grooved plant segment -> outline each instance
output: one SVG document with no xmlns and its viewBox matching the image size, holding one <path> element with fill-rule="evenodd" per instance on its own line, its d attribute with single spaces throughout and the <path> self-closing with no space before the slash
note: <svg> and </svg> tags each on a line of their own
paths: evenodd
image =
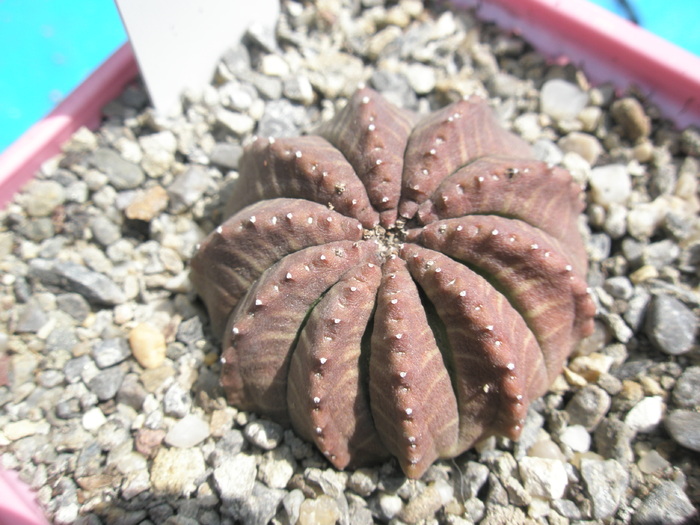
<svg viewBox="0 0 700 525">
<path fill-rule="evenodd" d="M 192 262 L 192 281 L 208 309 L 214 334 L 222 341 L 222 384 L 230 403 L 289 425 L 318 448 L 337 468 L 356 467 L 395 457 L 408 477 L 419 478 L 436 459 L 456 456 L 491 434 L 518 439 L 530 402 L 544 393 L 559 372 L 575 341 L 591 332 L 595 309 L 584 280 L 588 262 L 576 222 L 583 205 L 579 189 L 566 171 L 533 159 L 527 143 L 499 126 L 486 102 L 473 96 L 424 117 L 396 108 L 372 90 L 363 88 L 313 136 L 281 139 L 257 138 L 246 148 L 239 178 L 225 212 L 230 217 L 204 240 Z"/>
</svg>

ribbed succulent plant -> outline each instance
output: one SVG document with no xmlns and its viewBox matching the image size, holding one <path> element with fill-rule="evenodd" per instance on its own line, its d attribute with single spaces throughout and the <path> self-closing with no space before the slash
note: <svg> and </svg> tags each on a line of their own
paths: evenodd
<svg viewBox="0 0 700 525">
<path fill-rule="evenodd" d="M 543 394 L 559 372 L 575 341 L 590 332 L 595 309 L 584 279 L 588 262 L 576 221 L 583 206 L 578 187 L 566 171 L 532 159 L 528 144 L 499 126 L 486 102 L 475 98 L 460 101 L 424 117 L 394 107 L 372 89 L 359 90 L 333 120 L 322 125 L 316 135 L 281 139 L 257 138 L 246 150 L 240 164 L 240 177 L 227 208 L 228 219 L 205 239 L 192 262 L 192 280 L 210 314 L 212 330 L 223 341 L 222 382 L 229 402 L 242 409 L 254 411 L 293 428 L 316 445 L 337 468 L 356 467 L 395 456 L 407 476 L 418 479 L 437 458 L 455 457 L 489 434 L 518 438 L 530 401 Z"/>
</svg>

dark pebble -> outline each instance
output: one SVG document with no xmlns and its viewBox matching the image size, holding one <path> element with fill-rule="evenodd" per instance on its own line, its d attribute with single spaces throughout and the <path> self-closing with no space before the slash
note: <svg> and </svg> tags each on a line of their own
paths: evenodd
<svg viewBox="0 0 700 525">
<path fill-rule="evenodd" d="M 210 155 L 210 160 L 212 164 L 228 169 L 233 170 L 238 169 L 238 163 L 244 149 L 238 144 L 216 143 Z"/>
<path fill-rule="evenodd" d="M 115 151 L 108 148 L 99 148 L 90 156 L 90 164 L 103 173 L 108 176 L 110 183 L 118 190 L 132 189 L 137 187 L 145 180 L 145 174 L 139 166 L 125 160 Z"/>
<path fill-rule="evenodd" d="M 126 340 L 122 338 L 111 338 L 99 341 L 92 347 L 92 355 L 95 362 L 99 368 L 108 368 L 123 361 L 131 355 L 131 350 Z"/>
<path fill-rule="evenodd" d="M 114 306 L 125 302 L 126 298 L 121 288 L 105 275 L 91 270 L 86 267 L 76 263 L 65 261 L 55 261 L 44 259 L 35 259 L 30 262 L 29 271 L 30 277 L 39 279 L 44 285 L 58 287 L 70 292 L 74 292 L 83 296 L 88 302 L 98 305 Z"/>
<path fill-rule="evenodd" d="M 693 312 L 679 300 L 667 295 L 657 295 L 652 301 L 647 312 L 645 327 L 645 332 L 654 346 L 659 350 L 670 355 L 679 355 L 688 352 L 692 347 L 697 327 L 697 320 Z"/>
<path fill-rule="evenodd" d="M 67 383 L 75 383 L 81 379 L 83 371 L 92 361 L 91 357 L 88 355 L 83 355 L 69 360 L 64 366 L 63 370 Z"/>
<path fill-rule="evenodd" d="M 15 333 L 37 333 L 48 321 L 48 316 L 41 308 L 36 301 L 30 300 L 27 304 L 22 307 L 17 318 L 14 328 Z"/>
<path fill-rule="evenodd" d="M 675 410 L 669 414 L 665 420 L 665 426 L 669 433 L 676 442 L 685 447 L 700 453 L 700 413 L 688 410 Z"/>
<path fill-rule="evenodd" d="M 684 525 L 692 523 L 691 518 L 698 515 L 687 496 L 679 486 L 669 481 L 662 481 L 645 499 L 636 511 L 632 519 L 633 525 Z"/>
<path fill-rule="evenodd" d="M 199 317 L 195 316 L 180 323 L 176 337 L 177 340 L 187 345 L 191 345 L 202 339 L 204 337 L 203 332 L 202 323 Z"/>
<path fill-rule="evenodd" d="M 691 408 L 700 407 L 700 365 L 686 369 L 681 375 L 676 383 L 672 393 L 673 399 L 677 405 L 687 408 Z"/>
<path fill-rule="evenodd" d="M 605 415 L 610 407 L 611 402 L 610 397 L 604 390 L 597 386 L 593 385 L 589 385 L 576 392 L 566 407 L 566 411 L 569 415 L 569 421 L 571 425 L 580 424 L 590 431 L 596 427 Z"/>
<path fill-rule="evenodd" d="M 97 396 L 100 401 L 105 401 L 111 399 L 115 396 L 119 389 L 123 380 L 124 372 L 120 367 L 114 367 L 103 370 L 89 381 L 88 388 Z"/>
<path fill-rule="evenodd" d="M 66 293 L 58 295 L 56 299 L 57 303 L 57 308 L 71 316 L 75 321 L 81 322 L 85 320 L 91 311 L 89 303 L 85 299 L 84 297 L 76 293 Z"/>
</svg>

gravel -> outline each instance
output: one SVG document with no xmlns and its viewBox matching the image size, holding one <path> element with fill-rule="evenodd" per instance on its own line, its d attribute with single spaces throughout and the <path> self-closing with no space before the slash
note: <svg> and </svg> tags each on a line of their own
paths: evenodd
<svg viewBox="0 0 700 525">
<path fill-rule="evenodd" d="M 700 502 L 700 351 L 697 343 L 700 267 L 699 185 L 700 130 L 676 130 L 633 89 L 617 97 L 610 85 L 590 86 L 583 72 L 543 59 L 518 37 L 459 13 L 427 9 L 420 0 L 285 2 L 276 31 L 253 28 L 224 55 L 210 87 L 183 97 L 182 114 L 165 119 L 147 107 L 144 87 L 137 82 L 104 108 L 105 122 L 95 133 L 81 128 L 0 214 L 0 466 L 20 472 L 54 524 L 209 524 L 532 523 L 690 523 Z M 486 95 L 505 125 L 524 135 L 540 159 L 567 167 L 586 190 L 586 208 L 580 222 L 591 260 L 588 282 L 598 307 L 595 334 L 576 348 L 566 368 L 542 399 L 532 404 L 519 444 L 493 436 L 456 459 L 437 462 L 420 481 L 405 480 L 395 462 L 338 473 L 312 446 L 276 423 L 227 405 L 218 382 L 219 354 L 201 305 L 190 287 L 186 268 L 198 242 L 221 221 L 221 208 L 235 180 L 243 144 L 253 135 L 300 135 L 334 114 L 362 81 L 401 106 L 423 112 L 472 94 Z"/>
</svg>

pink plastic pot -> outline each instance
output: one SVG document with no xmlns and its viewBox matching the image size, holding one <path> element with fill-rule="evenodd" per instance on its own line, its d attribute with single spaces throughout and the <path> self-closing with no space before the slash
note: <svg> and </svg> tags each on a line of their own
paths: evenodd
<svg viewBox="0 0 700 525">
<path fill-rule="evenodd" d="M 0 469 L 0 508 L 0 525 L 48 525 L 47 521 L 39 508 L 34 496 L 31 492 L 19 479 L 15 472 Z"/>
<path fill-rule="evenodd" d="M 33 126 L 0 155 L 0 206 L 6 204 L 21 187 L 28 182 L 44 162 L 60 152 L 62 146 L 76 130 L 83 126 L 95 128 L 100 124 L 102 107 L 121 93 L 126 85 L 138 76 L 138 68 L 130 45 L 126 44 L 121 47 L 45 118 Z"/>
<path fill-rule="evenodd" d="M 584 0 L 451 0 L 454 6 L 475 8 L 479 18 L 497 23 L 502 28 L 520 34 L 544 54 L 554 60 L 570 61 L 582 67 L 593 82 L 612 82 L 621 89 L 633 84 L 643 89 L 665 114 L 680 126 L 700 123 L 700 58 Z M 130 45 L 125 44 L 47 117 L 35 125 L 0 156 L 0 205 L 7 203 L 18 189 L 30 179 L 43 162 L 59 152 L 63 143 L 81 126 L 95 127 L 99 124 L 102 106 L 115 97 L 136 77 L 138 70 Z M 13 473 L 0 471 L 0 525 L 37 525 L 47 523 L 31 494 Z"/>
<path fill-rule="evenodd" d="M 583 69 L 593 82 L 611 82 L 620 89 L 633 85 L 639 87 L 662 111 L 664 115 L 681 127 L 700 123 L 700 57 L 693 54 L 586 0 L 450 0 L 454 6 L 474 8 L 480 19 L 494 22 L 501 27 L 521 35 L 543 54 L 551 59 L 574 63 Z"/>
</svg>

